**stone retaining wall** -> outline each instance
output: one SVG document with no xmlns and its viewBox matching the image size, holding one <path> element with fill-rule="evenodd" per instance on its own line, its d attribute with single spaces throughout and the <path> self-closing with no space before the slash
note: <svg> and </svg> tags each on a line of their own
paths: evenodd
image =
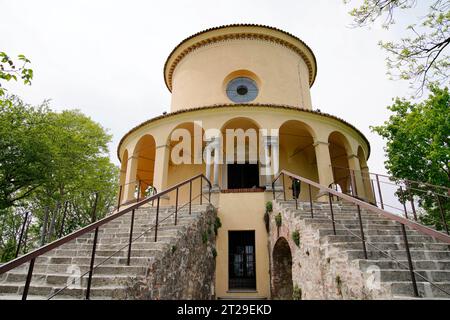
<svg viewBox="0 0 450 320">
<path fill-rule="evenodd" d="M 207 210 L 203 214 L 185 229 L 180 231 L 180 237 L 161 255 L 152 259 L 148 267 L 147 276 L 143 277 L 137 277 L 129 280 L 127 294 L 127 299 L 151 299 L 155 300 L 162 299 L 199 299 L 206 300 L 214 298 L 215 264 L 214 250 L 215 246 L 214 222 L 216 217 L 216 211 L 213 206 L 209 206 Z"/>
</svg>

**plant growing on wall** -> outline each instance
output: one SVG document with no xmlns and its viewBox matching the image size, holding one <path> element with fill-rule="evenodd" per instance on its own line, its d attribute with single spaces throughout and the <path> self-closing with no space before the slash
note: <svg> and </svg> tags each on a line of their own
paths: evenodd
<svg viewBox="0 0 450 320">
<path fill-rule="evenodd" d="M 338 293 L 338 294 L 342 296 L 342 281 L 339 275 L 337 275 L 335 279 L 337 289 Z"/>
<path fill-rule="evenodd" d="M 266 204 L 264 216 L 264 220 L 267 233 L 268 231 L 269 233 L 270 225 L 270 217 L 269 213 L 273 211 L 272 201 L 267 201 Z"/>
<path fill-rule="evenodd" d="M 281 225 L 282 224 L 282 220 L 281 213 L 278 213 L 275 217 L 275 222 L 277 227 L 279 228 Z"/>
<path fill-rule="evenodd" d="M 292 233 L 292 238 L 294 242 L 297 246 L 298 248 L 300 245 L 300 235 L 298 230 L 297 230 L 293 232 Z"/>
<path fill-rule="evenodd" d="M 214 259 L 217 257 L 217 252 L 216 248 L 212 248 L 212 255 Z"/>
<path fill-rule="evenodd" d="M 218 230 L 221 226 L 222 228 L 222 224 L 221 221 L 219 217 L 216 217 L 214 223 L 214 232 L 217 237 L 218 231 Z"/>
<path fill-rule="evenodd" d="M 302 289 L 296 284 L 295 284 L 293 289 L 292 298 L 294 300 L 301 300 L 302 298 Z"/>
<path fill-rule="evenodd" d="M 203 244 L 206 244 L 208 240 L 208 234 L 205 230 L 202 234 L 202 240 Z"/>
</svg>

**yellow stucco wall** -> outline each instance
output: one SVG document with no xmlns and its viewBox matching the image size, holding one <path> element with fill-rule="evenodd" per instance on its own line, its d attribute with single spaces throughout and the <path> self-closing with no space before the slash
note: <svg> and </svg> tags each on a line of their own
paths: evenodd
<svg viewBox="0 0 450 320">
<path fill-rule="evenodd" d="M 176 67 L 173 74 L 173 85 L 171 111 L 176 111 L 180 109 L 231 102 L 226 94 L 226 84 L 230 74 L 234 72 L 234 77 L 247 76 L 246 71 L 256 74 L 252 78 L 258 83 L 259 93 L 253 103 L 270 103 L 283 104 L 301 107 L 308 109 L 312 108 L 310 89 L 308 82 L 308 69 L 303 59 L 297 54 L 284 46 L 271 42 L 247 39 L 237 39 L 210 44 L 199 48 L 185 56 Z"/>
<path fill-rule="evenodd" d="M 265 202 L 270 198 L 271 194 L 267 192 L 251 192 L 249 193 L 220 193 L 218 201 L 218 216 L 221 220 L 222 226 L 219 230 L 216 242 L 216 247 L 218 254 L 216 261 L 216 297 L 235 297 L 240 296 L 269 298 L 270 294 L 269 261 L 268 242 L 268 238 L 263 218 L 265 210 Z M 256 292 L 230 292 L 228 289 L 228 231 L 243 231 L 245 230 L 255 230 L 256 277 Z"/>
</svg>

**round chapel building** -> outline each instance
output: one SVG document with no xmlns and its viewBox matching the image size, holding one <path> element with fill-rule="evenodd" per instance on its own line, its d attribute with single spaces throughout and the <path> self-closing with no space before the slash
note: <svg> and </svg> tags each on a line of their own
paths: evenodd
<svg viewBox="0 0 450 320">
<path fill-rule="evenodd" d="M 302 40 L 291 34 L 275 28 L 261 25 L 240 24 L 216 27 L 195 34 L 179 43 L 169 55 L 164 66 L 164 81 L 171 94 L 171 106 L 167 113 L 148 120 L 131 129 L 120 141 L 117 152 L 121 163 L 120 184 L 122 188 L 120 203 L 135 201 L 136 196 L 142 196 L 149 186 L 161 191 L 199 174 L 204 174 L 211 183 L 213 201 L 222 224 L 216 239 L 216 271 L 215 294 L 216 298 L 234 298 L 239 297 L 270 298 L 270 258 L 267 232 L 264 220 L 266 202 L 272 200 L 272 182 L 278 171 L 285 170 L 314 181 L 324 186 L 337 185 L 343 190 L 350 189 L 350 181 L 344 176 L 347 171 L 335 168 L 347 168 L 363 172 L 368 171 L 366 162 L 370 153 L 370 144 L 357 128 L 337 117 L 314 109 L 310 90 L 317 76 L 317 62 L 313 52 Z M 371 197 L 371 186 L 365 184 L 361 176 L 355 176 L 355 183 L 360 193 Z M 189 189 L 181 189 L 177 201 L 184 204 L 189 198 Z M 320 192 L 314 191 L 314 201 L 327 201 Z M 302 188 L 299 195 L 300 200 L 308 198 L 308 189 Z M 195 180 L 191 189 L 198 190 L 205 187 Z M 175 197 L 169 196 L 164 200 L 167 205 L 175 203 Z"/>
</svg>

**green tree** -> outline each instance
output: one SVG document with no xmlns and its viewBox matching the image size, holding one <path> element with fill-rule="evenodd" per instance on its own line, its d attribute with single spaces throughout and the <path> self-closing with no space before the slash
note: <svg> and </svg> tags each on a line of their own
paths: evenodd
<svg viewBox="0 0 450 320">
<path fill-rule="evenodd" d="M 427 99 L 420 103 L 413 103 L 404 99 L 396 98 L 393 104 L 387 108 L 394 113 L 389 118 L 383 125 L 371 128 L 387 141 L 385 150 L 387 158 L 385 165 L 389 173 L 396 179 L 408 179 L 450 188 L 450 97 L 448 88 L 442 89 L 432 85 L 429 89 L 431 93 Z M 421 219 L 426 223 L 436 225 L 441 228 L 440 220 L 441 220 L 436 197 L 423 192 L 428 189 L 425 184 L 417 184 L 412 191 L 419 200 L 420 205 L 425 209 L 426 213 Z M 450 212 L 450 203 L 446 189 L 437 189 L 432 190 L 442 194 L 441 201 L 446 210 Z"/>
<path fill-rule="evenodd" d="M 49 177 L 52 167 L 50 148 L 46 131 L 48 127 L 48 107 L 46 102 L 39 106 L 35 107 L 26 104 L 16 96 L 9 97 L 0 97 L 0 211 L 14 205 L 20 200 L 29 196 L 32 192 L 50 178 Z"/>
<path fill-rule="evenodd" d="M 18 61 L 14 62 L 12 58 L 2 51 L 0 51 L 0 79 L 7 81 L 22 79 L 25 85 L 31 85 L 31 81 L 33 78 L 33 70 L 26 67 L 30 60 L 26 58 L 23 54 L 18 55 Z M 4 95 L 6 91 L 6 89 L 2 87 L 2 83 L 0 81 L 0 97 Z M 19 68 L 17 65 L 18 62 L 22 64 Z"/>
<path fill-rule="evenodd" d="M 428 12 L 418 17 L 416 23 L 405 26 L 408 36 L 395 42 L 391 41 L 384 42 L 380 40 L 379 44 L 388 54 L 386 59 L 388 70 L 388 75 L 393 79 L 402 79 L 409 80 L 412 88 L 416 89 L 416 95 L 421 94 L 424 88 L 433 83 L 439 86 L 447 85 L 449 77 L 448 71 L 450 64 L 449 54 L 450 34 L 450 3 L 445 0 L 428 0 Z M 417 0 L 364 0 L 361 5 L 351 10 L 350 14 L 354 19 L 354 25 L 358 27 L 372 25 L 376 20 L 384 19 L 382 25 L 387 29 L 395 23 L 394 15 L 397 10 L 409 10 L 417 5 Z M 352 0 L 344 0 L 346 4 Z"/>
<path fill-rule="evenodd" d="M 103 217 L 114 206 L 117 190 L 118 168 L 109 161 L 108 147 L 111 137 L 104 128 L 77 110 L 69 110 L 58 112 L 51 111 L 47 102 L 37 107 L 27 105 L 18 98 L 5 96 L 0 99 L 0 205 L 0 223 L 4 223 L 0 235 L 0 255 L 3 260 L 9 259 L 14 252 L 24 211 L 30 211 L 33 217 L 27 241 L 27 247 L 31 248 L 56 239 L 61 233 L 66 234 L 91 222 L 96 192 L 98 195 L 97 218 Z"/>
</svg>

